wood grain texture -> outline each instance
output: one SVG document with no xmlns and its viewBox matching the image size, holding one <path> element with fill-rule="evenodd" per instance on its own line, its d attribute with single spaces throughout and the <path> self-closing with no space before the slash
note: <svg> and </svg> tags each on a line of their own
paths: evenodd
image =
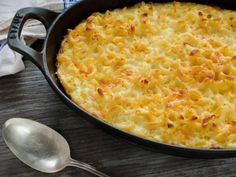
<svg viewBox="0 0 236 177">
<path fill-rule="evenodd" d="M 40 71 L 30 62 L 25 62 L 26 66 L 26 70 L 13 76 L 9 76 L 0 78 L 0 123 L 1 127 L 8 118 L 19 117 L 30 118 L 45 124 L 53 128 L 65 137 L 70 145 L 72 157 L 79 160 L 83 161 L 95 166 L 99 169 L 114 177 L 204 177 L 232 177 L 236 176 L 236 158 L 210 160 L 194 159 L 190 159 L 166 155 L 144 149 L 120 138 L 114 137 L 84 120 L 77 114 L 71 111 L 56 95 L 49 86 Z M 46 174 L 38 172 L 28 167 L 15 158 L 6 146 L 0 134 L 0 177 L 75 177 L 73 176 L 87 177 L 93 176 L 77 168 L 69 167 L 58 173 L 54 174 Z"/>
</svg>

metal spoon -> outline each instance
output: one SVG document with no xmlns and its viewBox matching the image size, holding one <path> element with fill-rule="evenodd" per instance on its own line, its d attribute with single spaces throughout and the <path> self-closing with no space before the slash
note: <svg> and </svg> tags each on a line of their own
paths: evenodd
<svg viewBox="0 0 236 177">
<path fill-rule="evenodd" d="M 29 166 L 33 168 L 42 172 L 48 173 L 52 173 L 57 172 L 63 169 L 67 166 L 72 166 L 80 168 L 100 177 L 109 177 L 109 176 L 97 170 L 93 167 L 85 163 L 75 160 L 70 157 L 70 149 L 68 144 L 66 140 L 58 133 L 52 129 L 44 125 L 34 121 L 28 119 L 18 118 L 13 118 L 8 120 L 4 123 L 2 132 L 4 140 L 12 152 L 23 162 Z"/>
</svg>

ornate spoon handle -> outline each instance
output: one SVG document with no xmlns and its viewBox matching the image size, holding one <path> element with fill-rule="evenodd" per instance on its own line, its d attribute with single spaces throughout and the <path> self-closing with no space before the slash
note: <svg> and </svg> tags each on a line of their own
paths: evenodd
<svg viewBox="0 0 236 177">
<path fill-rule="evenodd" d="M 111 177 L 97 170 L 92 166 L 88 164 L 72 159 L 71 159 L 69 163 L 68 162 L 68 166 L 72 166 L 77 167 L 81 169 L 86 170 L 86 171 L 91 173 L 99 177 Z"/>
</svg>

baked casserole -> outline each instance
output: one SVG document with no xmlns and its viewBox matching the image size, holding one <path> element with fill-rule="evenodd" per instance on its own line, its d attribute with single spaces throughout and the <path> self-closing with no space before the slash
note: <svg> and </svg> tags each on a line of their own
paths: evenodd
<svg viewBox="0 0 236 177">
<path fill-rule="evenodd" d="M 74 28 L 69 30 L 62 43 L 57 58 L 57 75 L 66 92 L 74 102 L 89 112 L 108 123 L 118 128 L 144 138 L 159 142 L 189 147 L 212 148 L 236 148 L 236 12 L 200 4 L 175 2 L 167 3 L 146 3 L 142 2 L 131 7 L 98 13 L 94 13 Z"/>
</svg>

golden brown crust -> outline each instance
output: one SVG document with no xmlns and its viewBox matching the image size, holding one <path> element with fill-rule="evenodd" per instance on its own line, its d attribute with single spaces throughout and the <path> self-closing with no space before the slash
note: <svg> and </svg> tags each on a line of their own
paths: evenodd
<svg viewBox="0 0 236 177">
<path fill-rule="evenodd" d="M 105 121 L 121 129 L 152 140 L 183 146 L 214 148 L 236 148 L 236 142 L 236 17 L 236 12 L 198 4 L 173 2 L 174 3 L 151 3 L 145 4 L 144 2 L 128 8 L 118 9 L 104 13 L 95 13 L 82 22 L 72 30 L 68 30 L 68 34 L 62 42 L 61 50 L 57 57 L 58 76 L 67 93 L 74 102 Z"/>
</svg>

